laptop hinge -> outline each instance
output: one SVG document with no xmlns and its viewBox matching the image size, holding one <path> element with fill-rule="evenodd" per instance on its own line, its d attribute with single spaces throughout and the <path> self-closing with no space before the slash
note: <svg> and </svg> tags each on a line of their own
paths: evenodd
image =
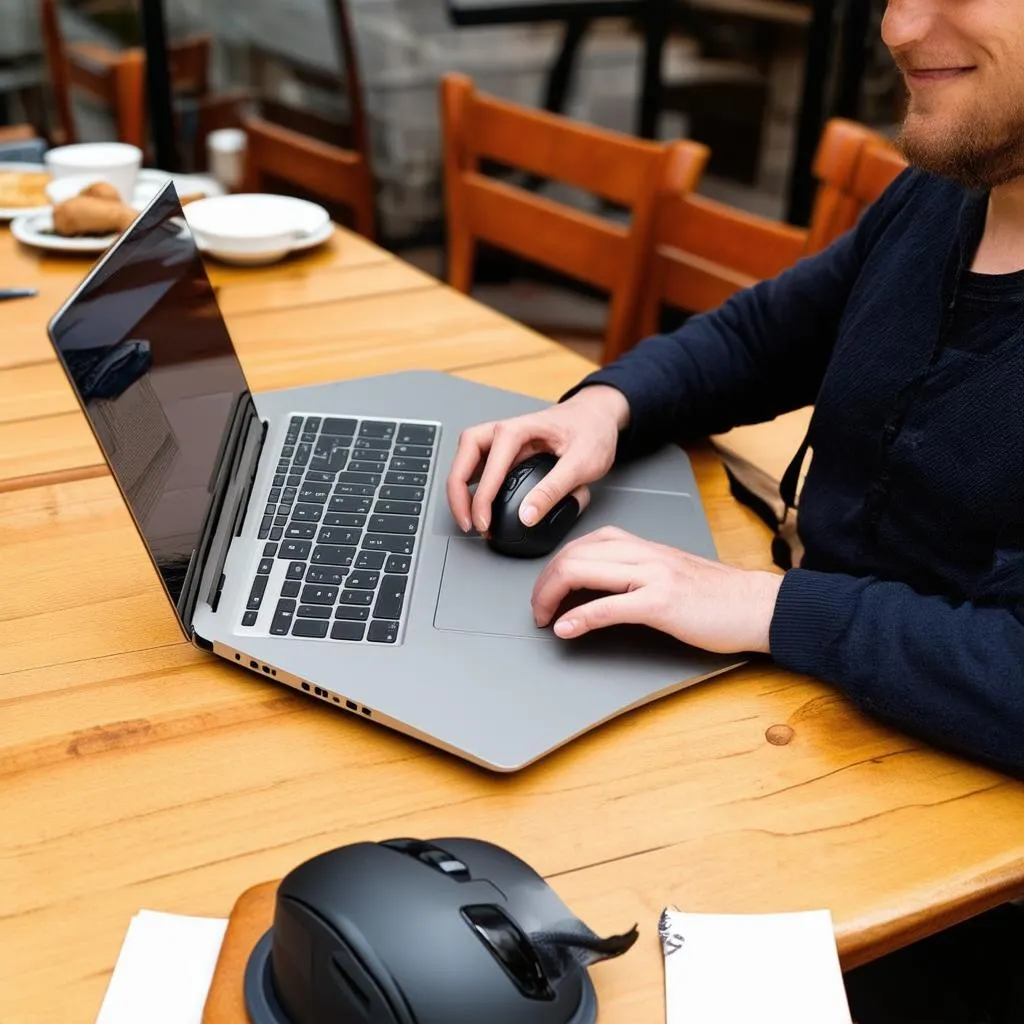
<svg viewBox="0 0 1024 1024">
<path fill-rule="evenodd" d="M 205 585 L 207 602 L 214 604 L 219 596 L 223 568 L 232 538 L 240 534 L 259 464 L 267 429 L 266 423 L 259 418 L 250 391 L 245 391 L 239 398 L 226 432 L 220 455 L 211 478 L 210 489 L 211 498 L 197 547 L 193 554 L 179 602 L 179 612 L 190 636 L 195 639 L 192 619 Z"/>
</svg>

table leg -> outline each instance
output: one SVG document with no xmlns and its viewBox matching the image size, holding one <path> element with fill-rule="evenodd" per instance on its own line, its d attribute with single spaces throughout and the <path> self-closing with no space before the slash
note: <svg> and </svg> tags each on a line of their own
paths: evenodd
<svg viewBox="0 0 1024 1024">
<path fill-rule="evenodd" d="M 814 155 L 825 119 L 827 78 L 832 47 L 836 0 L 815 0 L 806 42 L 806 53 L 802 92 L 798 116 L 797 135 L 791 166 L 787 218 L 792 224 L 804 226 L 808 223 L 813 202 L 813 184 L 812 167 Z"/>
<path fill-rule="evenodd" d="M 662 103 L 662 60 L 664 47 L 671 24 L 671 10 L 672 0 L 647 0 L 643 14 L 645 22 L 644 41 L 644 54 L 640 103 L 637 120 L 637 132 L 640 137 L 651 139 L 656 138 Z"/>
<path fill-rule="evenodd" d="M 141 18 L 146 57 L 147 101 L 156 167 L 168 171 L 178 171 L 179 166 L 167 52 L 166 29 L 163 0 L 141 0 Z"/>
<path fill-rule="evenodd" d="M 571 18 L 566 23 L 561 49 L 549 75 L 545 93 L 544 108 L 553 113 L 564 113 L 565 104 L 572 85 L 576 59 L 580 46 L 590 25 L 590 18 Z"/>
</svg>

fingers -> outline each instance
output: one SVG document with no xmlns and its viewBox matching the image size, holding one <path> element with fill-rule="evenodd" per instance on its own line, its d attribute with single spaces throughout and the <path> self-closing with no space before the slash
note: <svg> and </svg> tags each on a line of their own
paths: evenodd
<svg viewBox="0 0 1024 1024">
<path fill-rule="evenodd" d="M 646 599 L 642 589 L 599 598 L 576 607 L 554 623 L 553 630 L 556 635 L 565 638 L 575 638 L 594 630 L 622 624 L 646 624 L 649 618 Z"/>
<path fill-rule="evenodd" d="M 493 429 L 489 452 L 471 506 L 472 525 L 481 533 L 486 533 L 490 524 L 492 504 L 506 475 L 516 461 L 518 454 L 528 443 L 546 439 L 546 432 L 543 426 L 535 423 L 510 421 L 497 424 Z"/>
<path fill-rule="evenodd" d="M 485 423 L 466 431 L 462 435 L 447 478 L 446 487 L 448 502 L 455 520 L 465 532 L 471 528 L 471 497 L 468 485 L 474 477 L 482 459 L 489 448 L 494 431 L 494 423 Z"/>
<path fill-rule="evenodd" d="M 619 593 L 631 590 L 638 585 L 635 567 L 611 562 L 574 559 L 560 556 L 550 562 L 537 579 L 531 599 L 531 604 L 536 624 L 541 627 L 548 623 L 564 600 L 571 592 L 583 589 Z"/>
<path fill-rule="evenodd" d="M 547 514 L 561 500 L 586 482 L 579 458 L 570 452 L 558 459 L 554 467 L 524 498 L 519 508 L 519 517 L 525 525 L 532 526 Z M 587 497 L 589 502 L 589 491 Z"/>
</svg>

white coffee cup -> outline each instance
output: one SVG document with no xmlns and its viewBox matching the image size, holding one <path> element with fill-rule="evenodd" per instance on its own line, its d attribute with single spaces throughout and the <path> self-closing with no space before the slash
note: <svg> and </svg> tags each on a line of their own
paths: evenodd
<svg viewBox="0 0 1024 1024">
<path fill-rule="evenodd" d="M 115 142 L 98 142 L 67 145 L 48 150 L 44 156 L 44 164 L 55 179 L 84 175 L 109 182 L 118 192 L 122 200 L 127 204 L 132 201 L 136 179 L 141 165 L 143 154 L 141 149 L 130 144 Z"/>
<path fill-rule="evenodd" d="M 210 132 L 207 138 L 207 157 L 209 171 L 224 188 L 230 190 L 240 187 L 244 178 L 247 137 L 243 129 L 233 128 L 225 128 Z"/>
</svg>

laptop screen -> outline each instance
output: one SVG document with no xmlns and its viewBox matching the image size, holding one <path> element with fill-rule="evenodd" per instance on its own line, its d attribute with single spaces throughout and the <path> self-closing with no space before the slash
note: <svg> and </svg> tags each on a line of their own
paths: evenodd
<svg viewBox="0 0 1024 1024">
<path fill-rule="evenodd" d="M 222 444 L 247 384 L 173 186 L 168 185 L 129 229 L 49 325 L 51 337 L 174 604 L 178 607 L 190 558 L 199 541 Z"/>
</svg>

